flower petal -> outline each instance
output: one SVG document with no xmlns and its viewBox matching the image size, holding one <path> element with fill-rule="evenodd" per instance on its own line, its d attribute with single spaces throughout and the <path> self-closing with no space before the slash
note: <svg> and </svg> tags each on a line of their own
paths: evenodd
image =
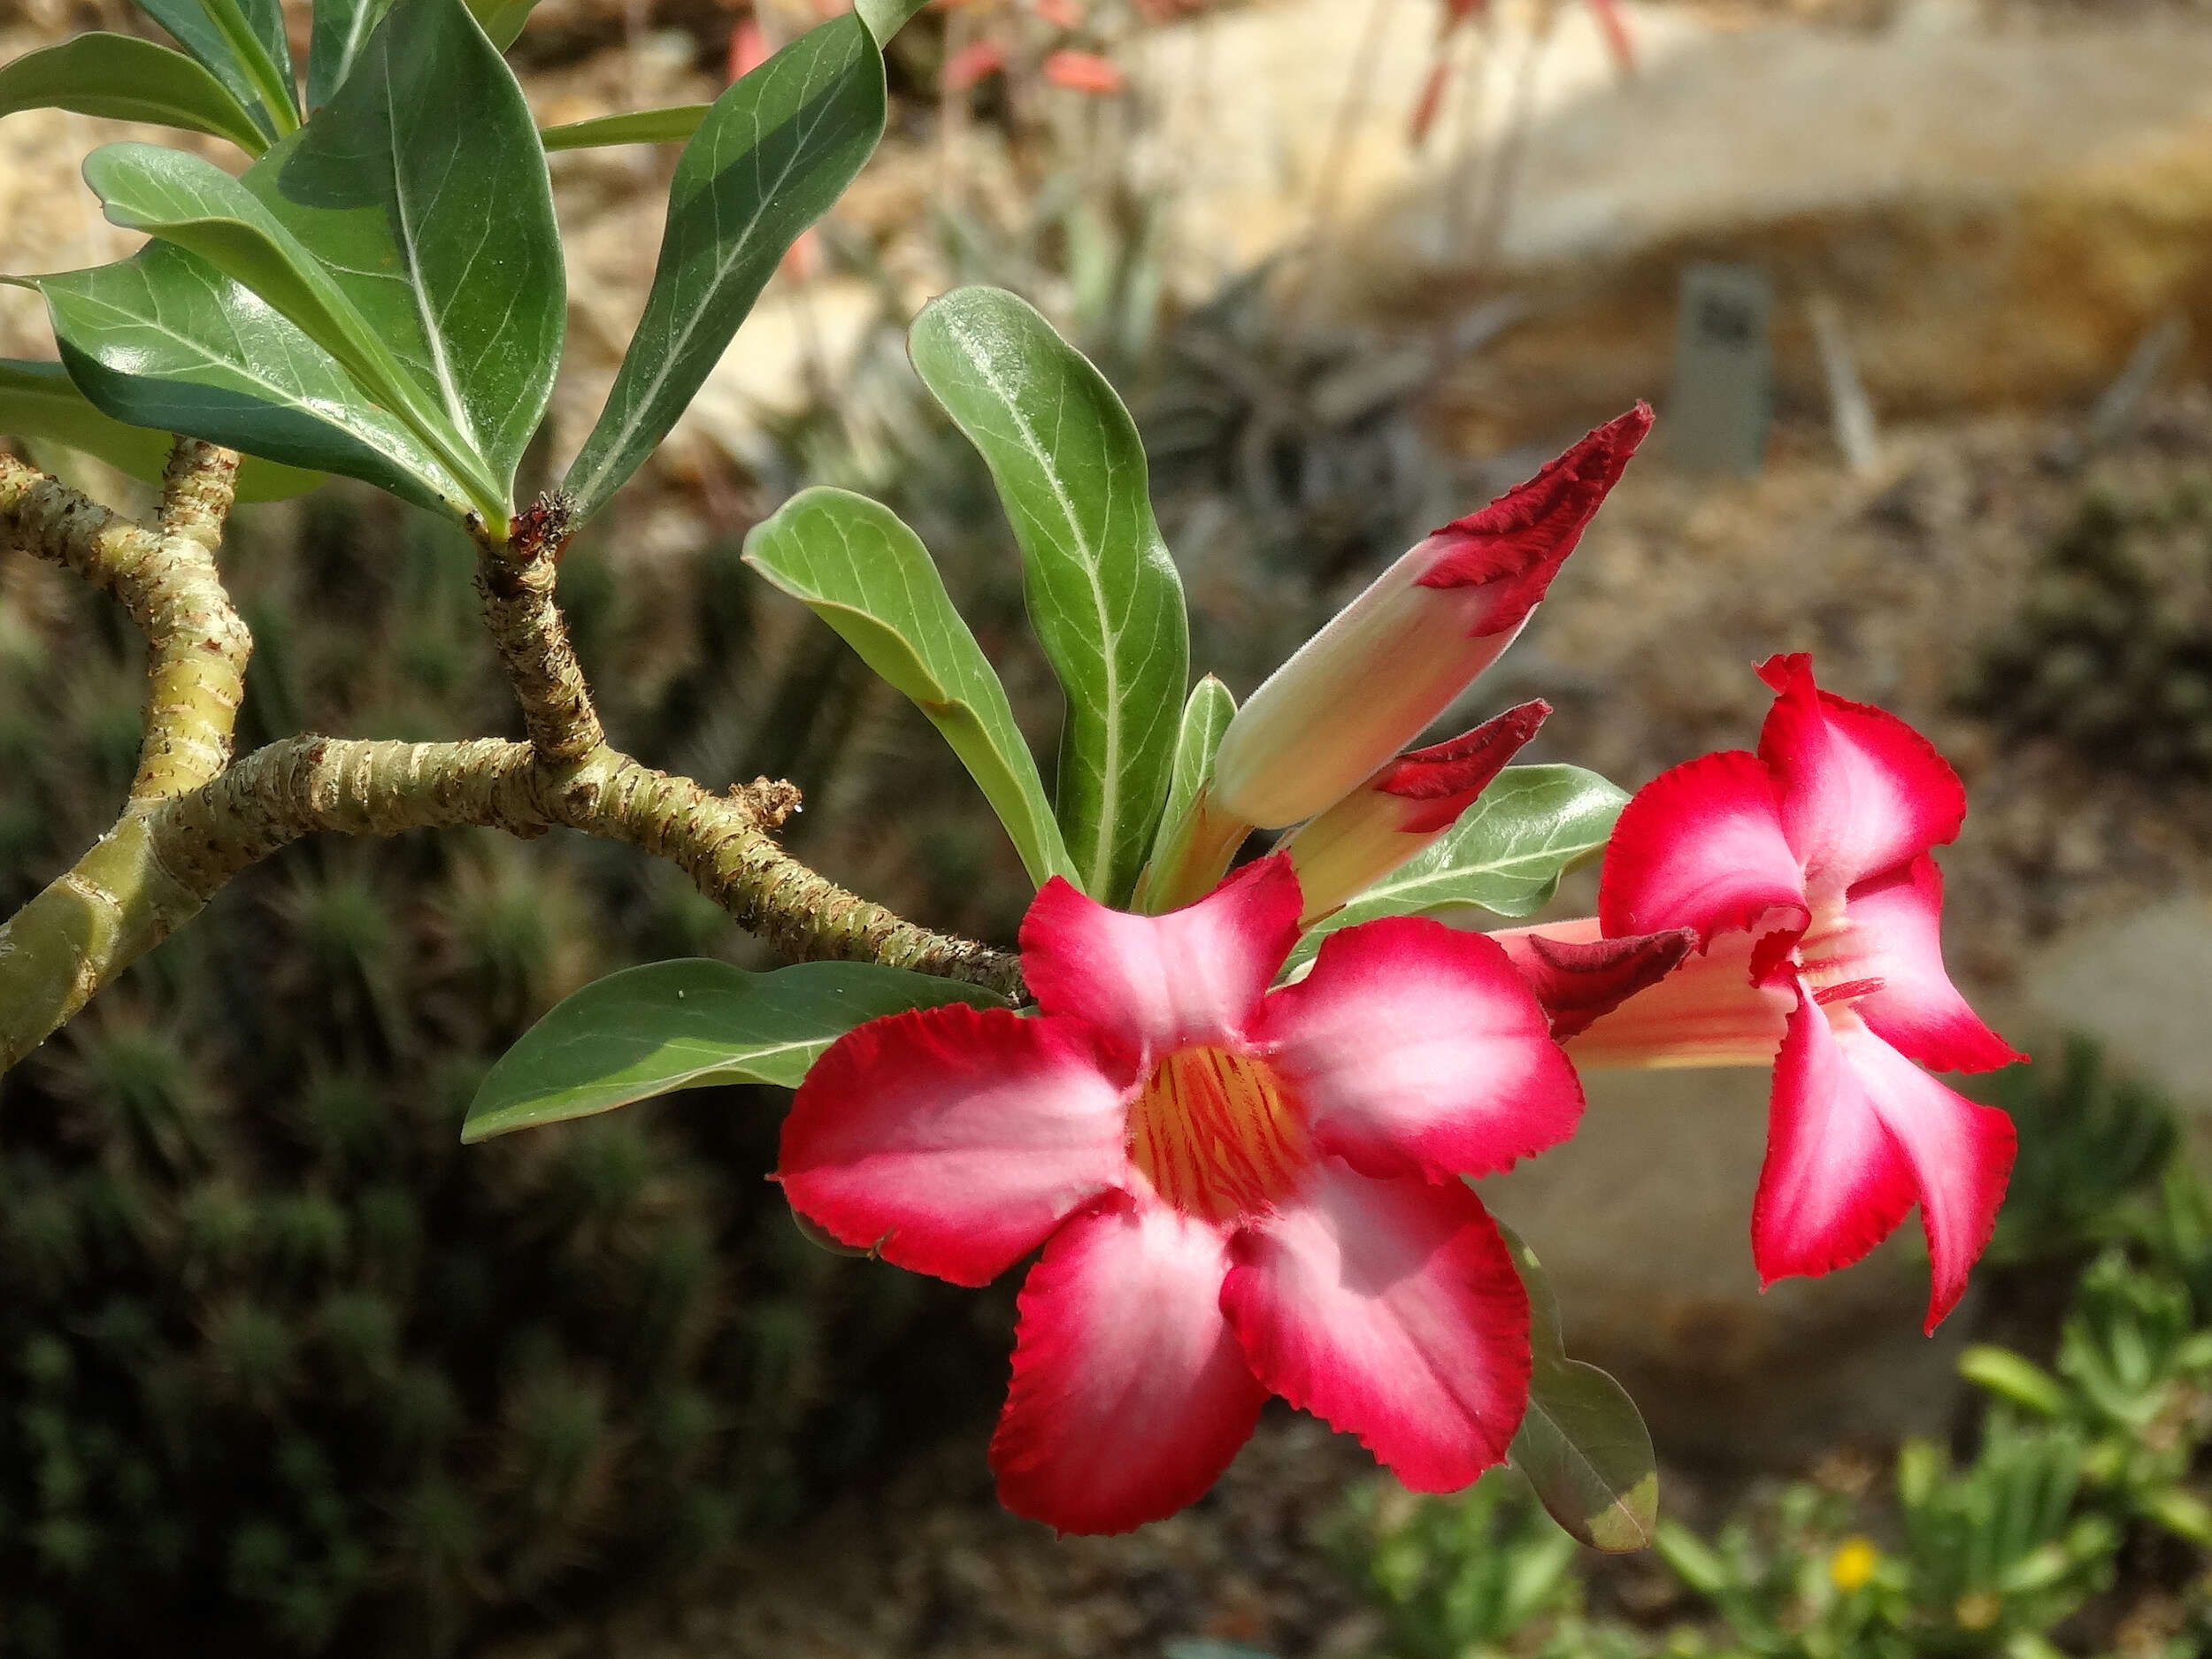
<svg viewBox="0 0 2212 1659">
<path fill-rule="evenodd" d="M 1020 940 L 1025 980 L 1046 1014 L 1080 1018 L 1131 1050 L 1155 1053 L 1180 1045 L 1240 1038 L 1297 938 L 1301 892 L 1288 856 L 1277 854 L 1244 867 L 1195 904 L 1160 916 L 1133 915 L 1101 905 L 1057 877 L 1040 889 L 1021 926 Z"/>
<path fill-rule="evenodd" d="M 1472 1193 L 1457 1181 L 1433 1186 L 1413 1178 L 1376 1182 L 1325 1161 L 1300 1201 L 1237 1236 L 1222 1304 L 1256 1377 L 1272 1391 L 1358 1439 L 1411 1490 L 1435 1492 L 1461 1488 L 1503 1457 L 1525 1409 L 1531 1367 L 1528 1299 L 1496 1227 Z"/>
<path fill-rule="evenodd" d="M 1775 911 L 1785 931 L 1801 930 L 1809 916 L 1801 864 L 1785 837 L 1767 769 L 1746 751 L 1721 751 L 1694 759 L 1663 772 L 1634 795 L 1615 826 L 1602 866 L 1599 907 L 1605 933 L 1620 936 L 1689 926 L 1697 930 L 1702 947 L 1721 933 L 1753 928 Z"/>
<path fill-rule="evenodd" d="M 1102 1051 L 1083 1023 L 953 1004 L 871 1020 L 831 1045 L 802 1083 L 782 1130 L 778 1176 L 792 1205 L 847 1245 L 873 1248 L 894 1264 L 973 1287 L 988 1282 L 1041 1242 L 1069 1214 L 1101 1193 L 1136 1180 L 1125 1150 L 1126 1103 L 1136 1081 L 1121 1056 Z"/>
<path fill-rule="evenodd" d="M 1916 1200 L 1913 1171 L 1837 1041 L 1827 1015 L 1801 987 L 1775 1066 L 1767 1151 L 1754 1205 L 1752 1228 L 1753 1256 L 1763 1286 L 1789 1275 L 1817 1276 L 1856 1263 L 1895 1229 Z"/>
<path fill-rule="evenodd" d="M 1386 918 L 1342 930 L 1324 941 L 1310 976 L 1269 996 L 1255 1034 L 1276 1072 L 1307 1107 L 1317 1146 L 1372 1177 L 1419 1172 L 1432 1180 L 1497 1171 L 1570 1137 L 1584 1109 L 1581 1087 L 1567 1058 L 1548 1035 L 1548 1017 L 1496 941 L 1420 918 Z"/>
<path fill-rule="evenodd" d="M 1010 1509 L 1069 1532 L 1117 1532 L 1168 1516 L 1204 1494 L 1248 1439 L 1265 1397 L 1220 1310 L 1222 1286 L 1231 1263 L 1220 1232 L 1159 1204 L 1116 1195 L 1071 1218 L 1055 1233 L 1021 1291 L 1011 1388 L 990 1450 L 1002 1502 Z"/>
<path fill-rule="evenodd" d="M 1933 859 L 1924 855 L 1905 866 L 1851 889 L 1845 910 L 1847 926 L 1832 967 L 1838 981 L 1879 979 L 1882 988 L 1854 1000 L 1853 1010 L 1876 1034 L 1913 1061 L 1936 1071 L 1983 1071 L 2026 1059 L 1978 1018 L 1951 981 L 1942 961 L 1940 937 L 1942 878 Z"/>
<path fill-rule="evenodd" d="M 1962 1295 L 1971 1267 L 1993 1231 L 2015 1152 L 2015 1128 L 2005 1112 L 1958 1096 L 1875 1034 L 1847 1010 L 1823 1010 L 1801 987 L 1776 1071 L 1769 1149 L 1754 1210 L 1754 1252 L 1763 1283 L 1789 1274 L 1818 1274 L 1855 1263 L 1889 1233 L 1917 1201 L 1932 1264 L 1927 1329 L 1932 1332 Z"/>
<path fill-rule="evenodd" d="M 1606 939 L 1595 917 L 1492 932 L 1549 1015 L 1551 1035 L 1563 1043 L 1639 994 L 1646 992 L 1672 973 L 1698 945 L 1694 930 L 1685 928 Z"/>
<path fill-rule="evenodd" d="M 1834 894 L 1956 837 L 1967 807 L 1963 790 L 1951 767 L 1925 739 L 1893 714 L 1818 690 L 1808 655 L 1795 654 L 1771 657 L 1758 672 L 1778 694 L 1762 731 L 1758 752 L 1775 780 L 1783 831 L 1801 859 L 1815 897 Z"/>
<path fill-rule="evenodd" d="M 2013 1119 L 2000 1109 L 1967 1100 L 1943 1085 L 1874 1033 L 1845 1017 L 1837 1035 L 1855 1074 L 1910 1166 L 1917 1189 L 1932 1268 L 1931 1300 L 1925 1328 L 1932 1333 L 1963 1294 L 1970 1269 L 1993 1233 L 2017 1146 Z"/>
</svg>

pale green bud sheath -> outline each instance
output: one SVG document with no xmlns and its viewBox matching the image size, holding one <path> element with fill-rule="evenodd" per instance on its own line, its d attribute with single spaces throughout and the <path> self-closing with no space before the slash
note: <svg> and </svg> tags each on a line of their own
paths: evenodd
<svg viewBox="0 0 2212 1659">
<path fill-rule="evenodd" d="M 1262 828 L 1283 827 L 1322 813 L 1399 753 L 1507 648 L 1530 615 L 1651 425 L 1651 411 L 1642 404 L 1591 433 L 1533 478 L 1479 511 L 1439 529 L 1391 566 L 1267 680 L 1236 714 L 1221 742 L 1210 794 L 1214 811 Z"/>
</svg>

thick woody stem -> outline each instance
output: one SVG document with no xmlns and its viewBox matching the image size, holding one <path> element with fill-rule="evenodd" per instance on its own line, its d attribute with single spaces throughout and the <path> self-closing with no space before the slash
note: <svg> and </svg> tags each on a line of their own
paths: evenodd
<svg viewBox="0 0 2212 1659">
<path fill-rule="evenodd" d="M 795 787 L 765 780 L 720 796 L 609 748 L 552 596 L 559 515 L 523 518 L 507 546 L 485 546 L 480 576 L 488 624 L 522 705 L 528 740 L 417 744 L 304 736 L 277 742 L 230 764 L 230 743 L 250 641 L 224 589 L 211 555 L 231 503 L 235 457 L 185 441 L 172 457 L 157 532 L 129 522 L 0 453 L 0 527 L 27 549 L 77 571 L 125 605 L 153 646 L 152 687 L 140 780 L 117 827 L 0 928 L 0 1072 L 77 1013 L 99 988 L 197 912 L 230 877 L 291 841 L 317 832 L 388 835 L 414 828 L 483 826 L 528 837 L 557 826 L 629 843 L 675 863 L 741 924 L 796 959 L 870 960 L 972 982 L 1018 1000 L 1024 994 L 1018 956 L 919 927 L 840 887 L 784 853 L 772 837 L 798 802 Z"/>
<path fill-rule="evenodd" d="M 149 531 L 5 454 L 0 454 L 0 526 L 13 545 L 71 569 L 119 602 L 147 638 L 151 650 L 144 741 L 129 797 L 134 805 L 180 795 L 218 775 L 227 763 L 251 641 L 229 600 L 212 557 L 232 499 L 237 457 L 231 452 L 187 439 L 173 453 L 165 485 L 162 534 Z"/>
</svg>

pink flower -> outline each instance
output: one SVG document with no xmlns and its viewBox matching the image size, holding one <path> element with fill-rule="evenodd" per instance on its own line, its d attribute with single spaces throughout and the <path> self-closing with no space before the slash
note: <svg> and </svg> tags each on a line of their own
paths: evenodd
<svg viewBox="0 0 2212 1659">
<path fill-rule="evenodd" d="M 1712 753 L 1663 773 L 1632 800 L 1615 829 L 1601 877 L 1599 920 L 1609 937 L 1681 926 L 1694 930 L 1705 957 L 1591 1025 L 1572 1044 L 1578 1060 L 1703 1064 L 1747 1060 L 1775 1063 L 1768 1151 L 1753 1212 L 1753 1254 L 1763 1280 L 1832 1271 L 1859 1260 L 1919 1203 L 1932 1265 L 1929 1330 L 1954 1307 L 1993 1227 L 2015 1151 L 2014 1128 L 2005 1112 L 1960 1097 L 1923 1070 L 1981 1071 L 2022 1058 L 1976 1017 L 1949 980 L 1939 954 L 1940 875 L 1929 849 L 1955 838 L 1966 810 L 1962 785 L 1935 749 L 1895 716 L 1818 690 L 1807 656 L 1774 657 L 1759 672 L 1778 694 L 1756 753 Z"/>
<path fill-rule="evenodd" d="M 1454 1490 L 1502 1457 L 1524 1413 L 1530 1369 L 1527 1300 L 1494 1224 L 1459 1176 L 1493 1171 L 1566 1138 L 1582 1110 L 1582 1091 L 1537 1002 L 1494 941 L 1417 918 L 1381 919 L 1333 934 L 1302 982 L 1269 990 L 1297 937 L 1302 895 L 1288 860 L 1278 855 L 1245 868 L 1196 905 L 1154 918 L 1112 911 L 1056 879 L 1040 891 L 1022 926 L 1023 964 L 1039 1017 L 956 1006 L 904 1013 L 863 1025 L 830 1048 L 805 1079 L 783 1132 L 780 1177 L 793 1206 L 838 1239 L 910 1270 L 980 1286 L 1043 1244 L 1021 1294 L 1011 1387 L 990 1454 L 1006 1507 L 1067 1532 L 1118 1532 L 1168 1515 L 1204 1493 L 1241 1446 L 1271 1391 L 1353 1433 L 1414 1490 Z"/>
<path fill-rule="evenodd" d="M 1643 404 L 1595 429 L 1533 477 L 1482 509 L 1438 529 L 1398 560 L 1322 628 L 1256 690 L 1225 730 L 1217 757 L 1210 804 L 1221 815 L 1262 828 L 1286 827 L 1328 809 L 1404 749 L 1506 649 L 1525 623 L 1651 426 L 1651 411 Z"/>
</svg>

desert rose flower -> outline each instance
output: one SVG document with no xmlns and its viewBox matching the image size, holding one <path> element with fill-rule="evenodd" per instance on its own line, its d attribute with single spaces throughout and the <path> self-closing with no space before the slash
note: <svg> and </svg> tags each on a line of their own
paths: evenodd
<svg viewBox="0 0 2212 1659">
<path fill-rule="evenodd" d="M 901 1014 L 863 1025 L 829 1048 L 799 1089 L 783 1133 L 779 1176 L 794 1208 L 842 1241 L 960 1285 L 982 1286 L 1043 1244 L 1021 1294 L 1012 1385 L 990 1452 L 1004 1504 L 1064 1532 L 1118 1532 L 1169 1514 L 1202 1494 L 1244 1441 L 1270 1392 L 1353 1433 L 1414 1490 L 1454 1490 L 1502 1458 L 1525 1410 L 1530 1368 L 1527 1298 L 1494 1224 L 1459 1176 L 1496 1171 L 1571 1133 L 1583 1094 L 1536 999 L 1494 941 L 1414 918 L 1374 921 L 1332 935 L 1302 982 L 1269 990 L 1297 937 L 1302 895 L 1286 856 L 1248 865 L 1199 903 L 1155 918 L 1110 910 L 1057 879 L 1039 892 L 1021 929 L 1022 961 L 1038 1017 L 955 1006 Z"/>
<path fill-rule="evenodd" d="M 1534 733 L 1552 710 L 1537 699 L 1517 706 L 1448 741 L 1397 757 L 1285 841 L 1304 895 L 1308 926 L 1335 910 L 1364 888 L 1399 868 L 1443 835 Z"/>
<path fill-rule="evenodd" d="M 1956 836 L 1966 806 L 1957 777 L 1927 741 L 1895 716 L 1818 690 L 1807 656 L 1774 657 L 1759 672 L 1778 694 L 1755 753 L 1712 753 L 1663 773 L 1630 802 L 1615 829 L 1601 876 L 1599 919 L 1608 937 L 1690 928 L 1707 954 L 1576 1035 L 1570 1050 L 1586 1063 L 1775 1064 L 1768 1151 L 1753 1211 L 1753 1253 L 1763 1280 L 1828 1271 L 1859 1260 L 1919 1203 L 1932 1265 L 1929 1330 L 1954 1307 L 1993 1227 L 2016 1148 L 2010 1118 L 1955 1094 L 1923 1070 L 1981 1071 L 2022 1058 L 1977 1018 L 1948 979 L 1940 954 L 1941 877 L 1929 849 Z M 1590 936 L 1587 923 L 1532 931 L 1558 939 Z"/>
<path fill-rule="evenodd" d="M 1642 404 L 1592 432 L 1530 480 L 1479 511 L 1438 529 L 1397 561 L 1276 671 L 1234 716 L 1221 741 L 1210 795 L 1212 810 L 1248 826 L 1271 829 L 1298 823 L 1328 809 L 1406 747 L 1506 649 L 1525 624 L 1650 426 L 1651 411 Z"/>
</svg>

